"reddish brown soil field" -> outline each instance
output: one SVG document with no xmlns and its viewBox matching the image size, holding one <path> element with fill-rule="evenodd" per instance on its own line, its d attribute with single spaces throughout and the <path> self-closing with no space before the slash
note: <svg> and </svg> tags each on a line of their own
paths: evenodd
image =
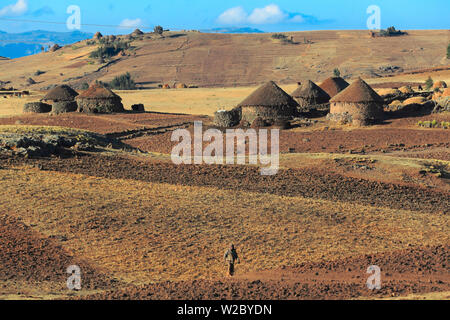
<svg viewBox="0 0 450 320">
<path fill-rule="evenodd" d="M 379 83 L 371 84 L 371 87 L 376 89 L 389 88 L 399 88 L 405 86 L 409 86 L 413 87 L 424 86 L 424 84 L 420 82 L 386 82 L 384 83 Z"/>
<path fill-rule="evenodd" d="M 179 125 L 185 123 L 189 123 L 202 118 L 198 116 L 152 113 L 144 113 L 140 114 L 130 113 L 110 115 L 88 115 L 73 113 L 56 116 L 42 114 L 40 115 L 24 115 L 6 118 L 0 118 L 0 125 L 29 125 L 52 126 L 58 126 L 92 131 L 102 134 L 123 132 L 131 130 L 142 130 L 148 128 L 156 129 L 156 128 Z"/>
<path fill-rule="evenodd" d="M 450 290 L 449 247 L 445 239 L 440 247 L 408 247 L 404 241 L 404 250 L 363 256 L 351 256 L 344 259 L 310 263 L 247 274 L 239 274 L 233 279 L 218 278 L 177 282 L 152 283 L 137 287 L 108 278 L 94 262 L 87 262 L 63 248 L 65 240 L 57 237 L 48 237 L 12 218 L 7 213 L 0 218 L 0 277 L 19 285 L 21 281 L 30 285 L 43 286 L 58 291 L 63 290 L 67 276 L 64 272 L 68 265 L 75 264 L 81 266 L 85 274 L 83 287 L 88 290 L 108 290 L 98 294 L 88 295 L 87 299 L 339 299 L 367 297 L 403 296 L 414 293 L 444 292 Z M 38 159 L 0 156 L 0 167 L 17 168 L 25 164 L 45 171 L 81 174 L 102 179 L 121 179 L 187 186 L 204 186 L 236 191 L 347 202 L 374 207 L 413 211 L 424 217 L 448 216 L 450 205 L 450 194 L 443 189 L 421 186 L 411 179 L 401 183 L 362 174 L 357 177 L 344 169 L 353 167 L 358 159 L 326 159 L 342 170 L 337 174 L 323 164 L 302 169 L 282 169 L 276 176 L 261 176 L 259 168 L 250 166 L 221 166 L 175 165 L 169 162 L 153 160 L 165 158 L 154 155 L 137 159 L 133 156 L 115 152 L 113 156 L 74 152 L 74 156 L 66 159 L 55 157 Z M 414 157 L 424 159 L 449 159 L 449 132 L 442 129 L 419 129 L 414 126 L 418 118 L 392 120 L 378 127 L 357 129 L 341 128 L 326 128 L 322 118 L 316 127 L 284 131 L 280 133 L 281 153 L 329 153 L 390 154 L 396 157 Z M 89 130 L 115 137 L 143 150 L 169 154 L 175 144 L 170 141 L 172 129 L 188 127 L 192 130 L 192 121 L 204 120 L 208 123 L 211 119 L 195 116 L 158 114 L 154 113 L 138 114 L 129 113 L 121 115 L 90 116 L 76 114 L 57 116 L 23 116 L 0 120 L 0 124 L 13 124 L 63 126 Z M 371 292 L 366 287 L 366 268 L 374 263 L 382 268 L 382 290 Z M 97 228 L 104 224 L 103 220 L 92 220 L 92 227 Z M 4 292 L 21 296 L 20 292 L 12 291 L 4 286 Z M 431 115 L 419 119 L 435 119 L 442 116 Z M 409 170 L 419 172 L 419 168 L 415 167 Z"/>
<path fill-rule="evenodd" d="M 428 121 L 432 120 L 443 121 L 449 121 L 449 115 L 442 114 L 413 118 L 393 119 L 387 120 L 385 125 L 379 126 L 369 129 L 357 129 L 347 130 L 340 128 L 319 127 L 312 130 L 284 130 L 280 132 L 280 152 L 285 153 L 293 152 L 298 153 L 386 153 L 400 151 L 405 152 L 428 151 L 422 153 L 424 159 L 434 158 L 447 161 L 450 157 L 450 153 L 442 151 L 436 153 L 432 150 L 436 148 L 445 150 L 450 149 L 450 134 L 448 130 L 440 129 L 419 129 L 416 124 L 419 120 Z M 147 152 L 155 152 L 169 154 L 177 143 L 171 141 L 172 131 L 178 128 L 189 127 L 190 132 L 193 133 L 192 125 L 194 121 L 202 121 L 210 124 L 211 119 L 208 117 L 185 115 L 150 113 L 141 114 L 127 113 L 129 114 L 105 115 L 90 115 L 70 114 L 57 116 L 43 115 L 26 115 L 0 119 L 0 125 L 12 125 L 16 124 L 31 125 L 60 126 L 88 130 L 120 138 L 126 143 Z M 205 124 L 204 130 L 209 129 Z"/>
<path fill-rule="evenodd" d="M 1 215 L 0 220 L 0 266 L 0 278 L 4 280 L 17 281 L 26 281 L 29 283 L 47 282 L 59 284 L 57 289 L 63 290 L 68 276 L 65 272 L 66 268 L 71 265 L 77 265 L 81 267 L 83 271 L 83 286 L 87 289 L 103 289 L 115 287 L 118 282 L 105 276 L 98 270 L 64 249 L 58 242 L 65 239 L 52 239 L 39 234 L 30 227 L 22 223 L 7 215 Z"/>
<path fill-rule="evenodd" d="M 401 129 L 375 129 L 369 130 L 357 129 L 350 131 L 337 130 L 296 132 L 292 131 L 284 131 L 280 133 L 280 153 L 287 153 L 291 151 L 297 153 L 346 153 L 350 152 L 359 153 L 369 153 L 416 150 L 423 150 L 431 147 L 450 148 L 450 142 L 444 142 L 449 140 L 449 132 L 444 130 L 425 130 Z M 124 141 L 132 146 L 148 152 L 156 152 L 170 154 L 173 148 L 177 143 L 171 141 L 171 131 L 160 135 L 144 136 Z M 448 158 L 449 154 L 442 154 L 444 158 Z M 439 157 L 438 159 L 446 160 Z"/>
<path fill-rule="evenodd" d="M 238 189 L 255 192 L 269 193 L 286 196 L 299 196 L 313 198 L 339 200 L 392 208 L 441 213 L 448 213 L 450 206 L 450 194 L 429 188 L 422 188 L 414 186 L 384 183 L 352 178 L 316 170 L 280 170 L 276 176 L 261 176 L 258 168 L 246 166 L 197 166 L 183 165 L 177 166 L 170 163 L 156 163 L 139 161 L 126 158 L 89 155 L 70 159 L 15 159 L 0 157 L 0 166 L 24 163 L 39 165 L 44 170 L 85 174 L 99 177 L 138 180 L 161 183 L 197 186 L 211 186 L 226 189 Z"/>
<path fill-rule="evenodd" d="M 235 279 L 213 281 L 205 280 L 185 282 L 167 282 L 113 291 L 87 297 L 86 299 L 206 299 L 218 300 L 223 299 L 276 299 L 287 300 L 310 299 L 345 299 L 363 297 L 397 296 L 418 293 L 441 291 L 448 291 L 450 287 L 450 275 L 448 271 L 449 245 L 432 247 L 418 248 L 370 256 L 369 255 L 330 262 L 305 264 L 301 266 L 241 276 Z M 374 291 L 367 290 L 366 283 L 368 277 L 366 270 L 369 265 L 378 265 L 382 270 L 382 289 Z"/>
</svg>

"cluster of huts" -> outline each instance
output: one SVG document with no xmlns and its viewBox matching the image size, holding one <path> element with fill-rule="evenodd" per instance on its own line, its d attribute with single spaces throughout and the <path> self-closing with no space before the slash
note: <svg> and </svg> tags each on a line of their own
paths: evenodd
<svg viewBox="0 0 450 320">
<path fill-rule="evenodd" d="M 385 111 L 386 101 L 373 88 L 360 78 L 350 84 L 341 77 L 333 77 L 325 80 L 320 86 L 309 80 L 299 84 L 299 86 L 290 96 L 272 81 L 268 82 L 258 89 L 231 111 L 222 110 L 215 112 L 215 125 L 222 127 L 232 127 L 238 125 L 256 127 L 267 126 L 285 122 L 283 126 L 288 126 L 289 121 L 302 115 L 309 114 L 313 111 L 320 111 L 326 114 L 329 120 L 341 123 L 348 123 L 357 126 L 365 126 L 382 121 L 385 117 Z"/>
<path fill-rule="evenodd" d="M 51 112 L 56 114 L 72 112 L 93 113 L 91 114 L 102 113 L 116 113 L 125 112 L 121 97 L 99 83 L 95 82 L 86 90 L 80 93 L 80 94 L 67 85 L 61 85 L 56 87 L 51 90 L 38 102 L 33 102 L 25 104 L 24 109 L 24 113 L 46 113 Z"/>
</svg>

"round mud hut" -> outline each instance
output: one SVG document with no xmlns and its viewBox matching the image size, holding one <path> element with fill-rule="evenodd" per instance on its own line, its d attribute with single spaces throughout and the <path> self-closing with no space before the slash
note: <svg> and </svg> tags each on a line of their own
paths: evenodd
<svg viewBox="0 0 450 320">
<path fill-rule="evenodd" d="M 330 113 L 328 117 L 331 120 L 346 123 L 352 123 L 353 125 L 362 126 L 368 125 L 379 121 L 383 119 L 384 111 L 384 100 L 365 82 L 361 79 L 358 79 L 346 89 L 334 97 L 330 101 Z"/>
<path fill-rule="evenodd" d="M 75 112 L 77 109 L 77 104 L 75 99 L 78 95 L 78 93 L 68 85 L 62 85 L 54 88 L 47 93 L 41 101 L 52 105 L 52 112 L 57 114 L 62 113 L 71 112 Z"/>
<path fill-rule="evenodd" d="M 94 40 L 98 40 L 102 38 L 103 38 L 103 36 L 100 32 L 96 32 L 93 37 Z"/>
<path fill-rule="evenodd" d="M 241 120 L 251 124 L 256 118 L 260 118 L 264 120 L 270 120 L 274 121 L 278 119 L 282 119 L 289 120 L 296 116 L 297 114 L 298 103 L 288 94 L 279 87 L 278 87 L 272 80 L 259 88 L 237 106 L 241 109 Z"/>
<path fill-rule="evenodd" d="M 187 85 L 184 83 L 176 83 L 174 86 L 174 88 L 178 89 L 182 89 L 187 88 Z"/>
<path fill-rule="evenodd" d="M 78 111 L 85 113 L 115 113 L 124 112 L 124 108 L 120 97 L 109 89 L 103 86 L 98 83 L 94 83 L 85 91 L 80 94 L 76 99 L 78 106 Z"/>
<path fill-rule="evenodd" d="M 324 90 L 331 98 L 335 96 L 339 93 L 347 88 L 350 84 L 342 78 L 340 77 L 333 77 L 326 79 L 320 86 L 320 88 Z"/>
<path fill-rule="evenodd" d="M 132 36 L 137 37 L 138 37 L 144 34 L 144 32 L 143 32 L 139 29 L 135 29 L 131 34 Z"/>
<path fill-rule="evenodd" d="M 325 91 L 309 79 L 300 86 L 292 93 L 292 97 L 297 101 L 300 107 L 300 111 L 308 111 L 312 108 L 316 108 L 316 107 L 321 105 L 325 105 L 329 103 L 330 97 Z"/>
</svg>

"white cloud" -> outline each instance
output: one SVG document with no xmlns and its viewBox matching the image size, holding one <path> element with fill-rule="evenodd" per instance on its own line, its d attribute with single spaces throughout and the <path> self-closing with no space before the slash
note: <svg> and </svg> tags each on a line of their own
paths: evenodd
<svg viewBox="0 0 450 320">
<path fill-rule="evenodd" d="M 255 8 L 248 18 L 248 22 L 252 24 L 275 24 L 283 21 L 289 16 L 282 11 L 278 5 L 272 4 L 262 8 Z"/>
<path fill-rule="evenodd" d="M 247 21 L 248 15 L 243 8 L 243 7 L 239 6 L 237 7 L 231 8 L 222 13 L 217 19 L 219 23 L 226 24 L 239 24 L 244 23 Z"/>
<path fill-rule="evenodd" d="M 288 21 L 295 23 L 301 23 L 306 22 L 305 18 L 301 15 L 296 15 L 289 19 L 291 20 Z"/>
<path fill-rule="evenodd" d="M 143 21 L 139 18 L 135 19 L 125 19 L 120 23 L 120 27 L 125 28 L 136 28 L 143 25 Z"/>
<path fill-rule="evenodd" d="M 249 15 L 242 6 L 234 7 L 227 10 L 220 15 L 217 20 L 217 23 L 221 24 L 236 25 L 248 24 L 261 25 L 284 23 L 292 23 L 296 24 L 309 23 L 316 23 L 319 21 L 313 16 L 311 16 L 300 13 L 291 13 L 284 11 L 276 4 L 271 4 L 261 8 L 255 8 Z"/>
<path fill-rule="evenodd" d="M 18 0 L 15 4 L 11 4 L 4 7 L 0 9 L 0 16 L 19 16 L 25 13 L 28 9 L 28 5 L 26 0 Z"/>
</svg>

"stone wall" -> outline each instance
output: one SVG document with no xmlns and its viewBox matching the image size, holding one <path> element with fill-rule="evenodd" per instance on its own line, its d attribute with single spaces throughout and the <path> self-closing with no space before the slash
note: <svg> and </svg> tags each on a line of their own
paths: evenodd
<svg viewBox="0 0 450 320">
<path fill-rule="evenodd" d="M 111 99 L 89 99 L 79 98 L 77 100 L 78 108 L 78 112 L 89 113 L 119 113 L 125 111 L 120 99 L 121 98 Z"/>
<path fill-rule="evenodd" d="M 279 107 L 265 107 L 259 106 L 253 107 L 242 107 L 242 120 L 243 120 L 249 123 L 253 123 L 256 118 L 260 118 L 264 120 L 278 120 L 276 119 L 285 120 L 289 120 L 293 118 L 297 113 L 296 107 L 287 106 Z"/>
<path fill-rule="evenodd" d="M 77 111 L 78 107 L 77 103 L 74 101 L 60 101 L 62 102 L 57 102 L 53 104 L 52 109 L 52 113 L 57 114 L 65 113 L 69 112 L 73 112 Z"/>
<path fill-rule="evenodd" d="M 383 104 L 374 102 L 370 103 L 353 103 L 335 102 L 330 104 L 330 114 L 328 117 L 328 119 L 335 121 L 346 123 L 350 123 L 351 122 L 355 125 L 366 125 L 377 122 L 384 118 Z"/>
<path fill-rule="evenodd" d="M 23 108 L 23 112 L 26 113 L 48 113 L 50 112 L 52 108 L 51 105 L 45 103 L 39 102 L 29 102 L 31 103 L 26 103 Z"/>
<path fill-rule="evenodd" d="M 214 113 L 214 123 L 216 126 L 228 128 L 226 127 L 232 127 L 238 125 L 241 119 L 239 110 L 238 109 L 234 109 L 230 111 L 221 110 Z"/>
</svg>

